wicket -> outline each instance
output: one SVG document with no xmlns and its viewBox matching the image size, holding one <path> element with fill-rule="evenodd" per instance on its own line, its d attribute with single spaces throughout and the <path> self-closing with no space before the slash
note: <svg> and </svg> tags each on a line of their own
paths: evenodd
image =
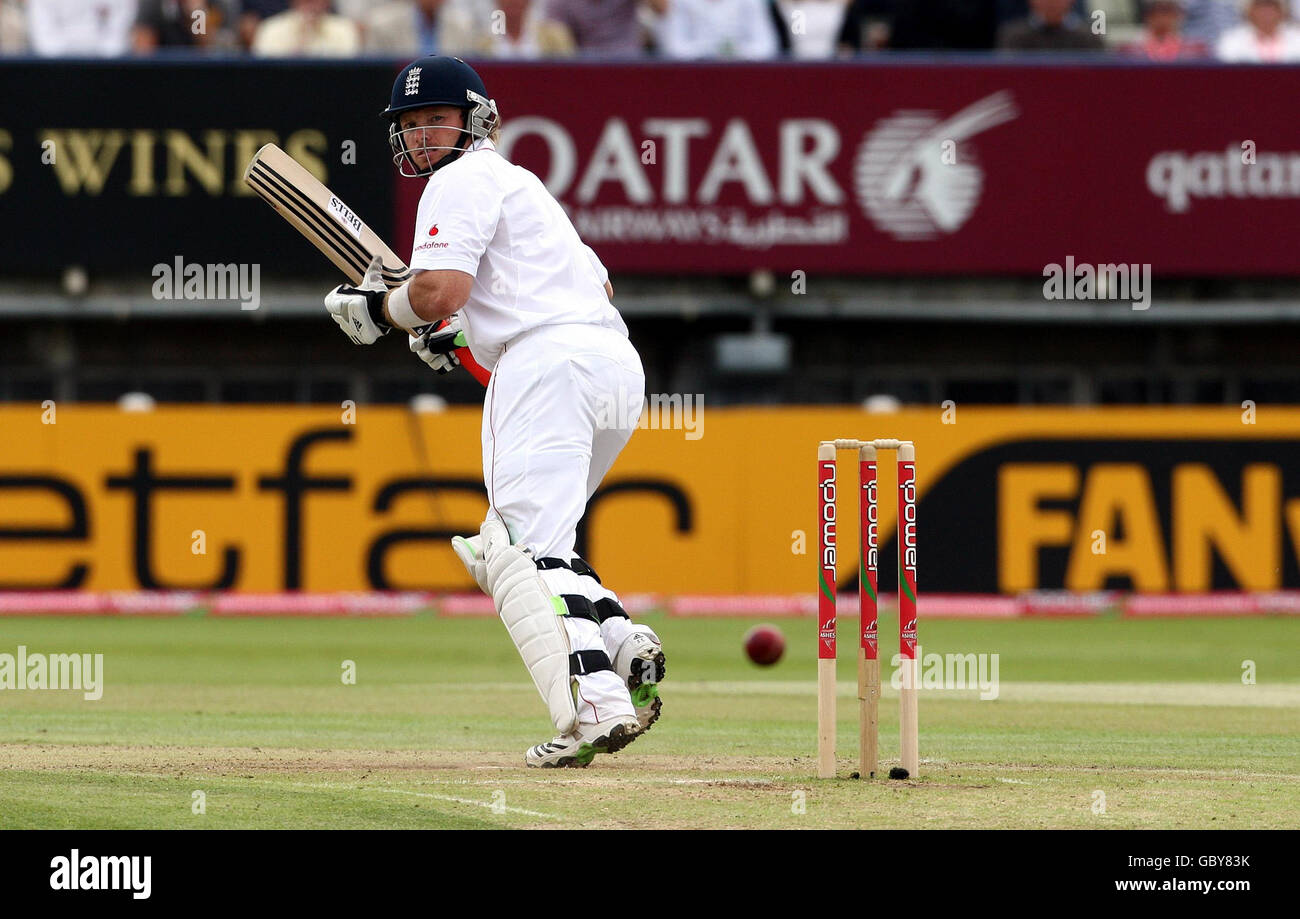
<svg viewBox="0 0 1300 919">
<path fill-rule="evenodd" d="M 878 767 L 878 705 L 880 694 L 880 670 L 877 627 L 878 525 L 876 459 L 877 450 L 896 450 L 897 457 L 899 581 L 901 764 L 911 778 L 918 774 L 919 759 L 918 678 L 916 654 L 916 516 L 917 498 L 914 444 L 909 441 L 837 439 L 818 443 L 819 513 L 818 732 L 818 777 L 835 777 L 837 628 L 836 623 L 836 479 L 838 450 L 858 450 L 859 467 L 860 577 L 859 589 L 860 637 L 858 656 L 859 740 L 860 778 L 874 777 Z"/>
</svg>

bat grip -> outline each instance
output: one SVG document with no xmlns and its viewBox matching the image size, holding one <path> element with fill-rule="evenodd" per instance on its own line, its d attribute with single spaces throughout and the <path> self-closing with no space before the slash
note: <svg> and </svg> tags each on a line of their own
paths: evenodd
<svg viewBox="0 0 1300 919">
<path fill-rule="evenodd" d="M 454 353 L 464 369 L 468 371 L 485 389 L 490 381 L 491 373 L 480 365 L 474 358 L 468 347 L 455 349 Z M 411 330 L 413 335 L 420 336 L 431 331 L 435 331 L 443 326 L 447 320 L 437 322 Z"/>
</svg>

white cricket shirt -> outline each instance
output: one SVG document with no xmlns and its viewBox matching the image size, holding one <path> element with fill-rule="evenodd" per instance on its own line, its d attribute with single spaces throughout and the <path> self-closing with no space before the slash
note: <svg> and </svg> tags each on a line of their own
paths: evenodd
<svg viewBox="0 0 1300 919">
<path fill-rule="evenodd" d="M 418 270 L 456 269 L 475 276 L 468 302 L 459 312 L 472 355 L 485 369 L 492 370 L 505 345 L 520 334 L 540 326 L 572 323 L 591 324 L 614 329 L 627 336 L 627 326 L 604 292 L 608 273 L 592 250 L 584 244 L 563 209 L 535 175 L 504 160 L 490 140 L 475 141 L 470 150 L 429 178 L 418 208 L 410 268 Z"/>
</svg>

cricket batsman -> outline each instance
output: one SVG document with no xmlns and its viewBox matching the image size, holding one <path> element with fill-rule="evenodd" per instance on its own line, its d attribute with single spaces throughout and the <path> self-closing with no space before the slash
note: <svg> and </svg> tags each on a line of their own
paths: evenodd
<svg viewBox="0 0 1300 919">
<path fill-rule="evenodd" d="M 665 673 L 665 656 L 655 631 L 630 621 L 617 596 L 575 552 L 576 528 L 591 497 L 631 435 L 644 397 L 644 372 L 613 299 L 607 271 L 536 175 L 505 160 L 496 150 L 498 108 L 476 71 L 458 58 L 433 56 L 417 60 L 400 71 L 385 114 L 394 161 L 404 177 L 427 178 L 418 209 L 409 282 L 388 292 L 380 278 L 378 259 L 360 287 L 339 286 L 324 299 L 331 316 L 355 344 L 369 345 L 395 327 L 409 333 L 411 350 L 440 373 L 457 367 L 456 349 L 464 346 L 489 375 L 482 417 L 482 460 L 489 510 L 478 535 L 451 541 L 458 556 L 494 604 L 550 712 L 558 736 L 525 751 L 528 767 L 587 766 L 597 752 L 615 753 L 655 723 L 662 709 L 657 685 Z M 619 405 L 618 423 L 610 425 L 609 405 Z"/>
</svg>

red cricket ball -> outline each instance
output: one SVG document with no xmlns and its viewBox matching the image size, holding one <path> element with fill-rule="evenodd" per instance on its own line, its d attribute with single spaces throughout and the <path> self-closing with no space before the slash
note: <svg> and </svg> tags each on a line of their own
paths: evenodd
<svg viewBox="0 0 1300 919">
<path fill-rule="evenodd" d="M 780 660 L 785 648 L 785 640 L 780 630 L 770 625 L 758 625 L 749 630 L 744 637 L 744 646 L 747 654 L 754 663 L 763 666 L 770 666 Z"/>
</svg>

